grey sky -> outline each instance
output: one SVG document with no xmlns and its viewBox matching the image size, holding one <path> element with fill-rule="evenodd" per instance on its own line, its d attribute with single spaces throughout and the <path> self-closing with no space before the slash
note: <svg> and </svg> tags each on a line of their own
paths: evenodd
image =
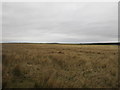
<svg viewBox="0 0 120 90">
<path fill-rule="evenodd" d="M 118 39 L 118 10 L 117 3 L 113 2 L 97 2 L 99 3 L 91 2 L 70 2 L 33 2 L 15 2 L 4 2 L 3 5 L 3 9 L 2 13 L 3 19 L 3 31 L 2 33 L 3 37 L 3 41 L 24 41 L 45 42 L 77 42 L 98 42 L 113 41 L 117 41 Z"/>
</svg>

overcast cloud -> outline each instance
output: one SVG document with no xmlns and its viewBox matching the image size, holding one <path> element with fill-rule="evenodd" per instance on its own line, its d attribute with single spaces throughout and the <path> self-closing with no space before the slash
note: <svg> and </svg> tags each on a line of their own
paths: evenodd
<svg viewBox="0 0 120 90">
<path fill-rule="evenodd" d="M 93 2 L 83 2 L 85 3 L 79 2 L 51 2 L 35 2 L 37 3 L 29 2 L 4 2 L 3 5 L 3 14 L 2 12 L 3 20 L 2 24 L 3 28 L 2 33 L 3 41 L 20 41 L 41 42 L 61 42 L 70 43 L 74 42 L 78 43 L 83 42 L 99 42 L 114 41 L 118 41 L 118 11 L 117 2 L 101 2 L 97 3 Z"/>
</svg>

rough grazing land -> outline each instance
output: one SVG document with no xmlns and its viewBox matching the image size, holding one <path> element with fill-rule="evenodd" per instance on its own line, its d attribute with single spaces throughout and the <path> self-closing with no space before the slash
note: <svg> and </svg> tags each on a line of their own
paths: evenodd
<svg viewBox="0 0 120 90">
<path fill-rule="evenodd" d="M 117 84 L 118 76 L 118 46 L 106 45 L 68 45 L 48 44 L 3 44 L 3 48 L 2 46 L 3 51 L 2 55 L 3 65 L 2 69 L 3 77 L 3 88 L 7 87 L 10 88 L 21 88 L 72 88 L 100 88 L 117 87 L 118 83 Z"/>
</svg>

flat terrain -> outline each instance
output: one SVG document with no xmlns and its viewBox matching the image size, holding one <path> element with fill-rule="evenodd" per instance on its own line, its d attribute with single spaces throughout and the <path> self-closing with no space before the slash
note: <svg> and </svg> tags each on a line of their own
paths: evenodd
<svg viewBox="0 0 120 90">
<path fill-rule="evenodd" d="M 2 66 L 3 82 L 3 88 L 7 87 L 10 88 L 39 88 L 91 88 L 106 88 L 117 87 L 118 83 L 118 46 L 116 45 L 69 45 L 49 44 L 3 44 L 2 49 L 2 57 L 3 63 L 2 61 L 3 68 Z"/>
</svg>

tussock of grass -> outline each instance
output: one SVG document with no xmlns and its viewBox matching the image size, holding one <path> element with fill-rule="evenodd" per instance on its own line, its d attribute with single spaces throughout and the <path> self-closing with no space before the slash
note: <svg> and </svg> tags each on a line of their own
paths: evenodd
<svg viewBox="0 0 120 90">
<path fill-rule="evenodd" d="M 2 71 L 3 77 L 3 88 L 21 88 L 19 87 L 28 88 L 114 88 L 118 86 L 118 51 L 117 53 L 118 48 L 117 46 L 107 45 L 59 45 L 53 44 L 55 45 L 45 44 L 3 44 L 3 51 L 2 55 L 3 65 Z"/>
</svg>

